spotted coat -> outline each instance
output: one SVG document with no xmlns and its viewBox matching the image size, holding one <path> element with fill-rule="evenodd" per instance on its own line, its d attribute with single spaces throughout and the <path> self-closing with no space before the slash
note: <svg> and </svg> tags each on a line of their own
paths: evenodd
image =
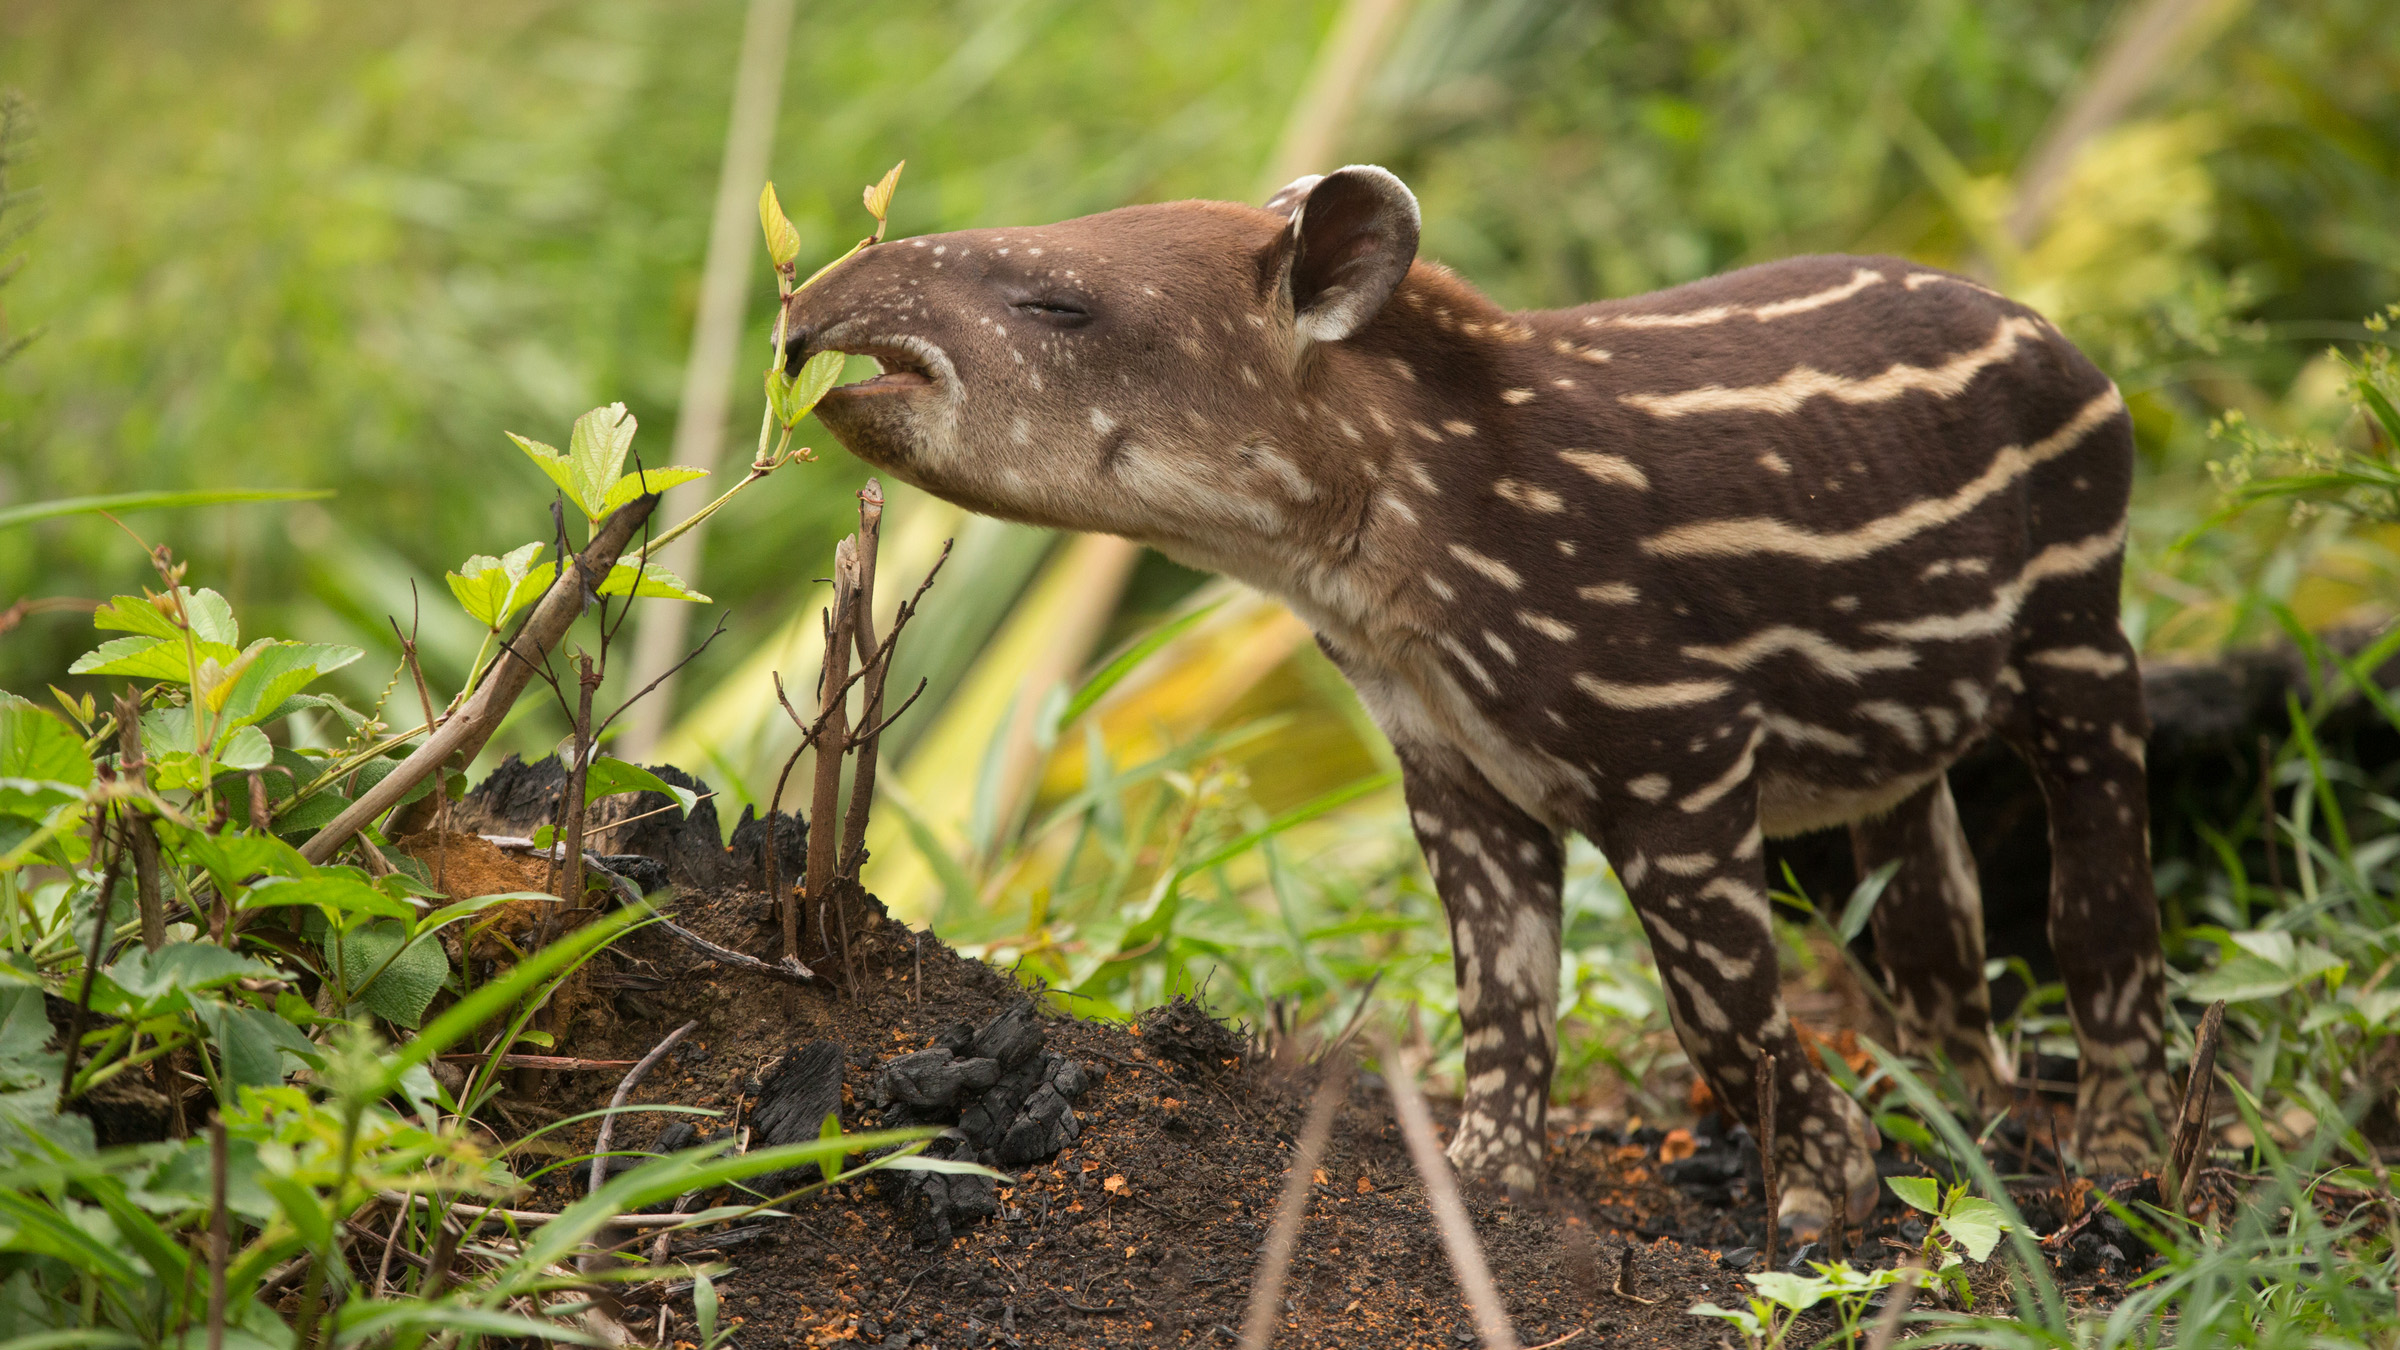
<svg viewBox="0 0 2400 1350">
<path fill-rule="evenodd" d="M 1817 257 L 1767 264 L 1651 295 L 1555 311 L 1508 313 L 1417 252 L 1417 203 L 1388 172 L 1356 166 L 1291 186 L 1261 209 L 1201 201 L 1129 208 L 1050 226 L 934 235 L 871 247 L 797 298 L 784 317 L 793 361 L 827 349 L 874 355 L 884 373 L 830 393 L 819 414 L 852 451 L 935 494 L 1002 517 L 1128 536 L 1277 594 L 1307 622 L 1395 745 L 1417 834 L 1451 921 L 1468 1079 L 1453 1160 L 1520 1189 L 1537 1184 L 1555 1043 L 1562 837 L 1576 830 L 1604 849 L 1649 933 L 1679 1038 L 1721 1098 L 1749 1114 L 1760 1055 L 1776 1055 L 1788 1221 L 1872 1202 L 1872 1131 L 1854 1103 L 1808 1065 L 1779 997 L 1761 837 L 1848 824 L 1861 867 L 1900 863 L 1873 923 L 1907 1048 L 1939 1053 L 1995 1098 L 2010 1082 L 1991 1040 L 1977 883 L 1943 773 L 1972 743 L 1996 734 L 2025 754 L 2047 793 L 2055 850 L 2051 924 L 2082 1055 L 2077 1145 L 2087 1164 L 2121 1169 L 2145 1155 L 2165 1103 L 2157 916 L 2147 862 L 2141 687 L 2116 615 L 2132 448 L 2119 391 L 2041 316 L 1966 278 L 1888 257 Z"/>
</svg>

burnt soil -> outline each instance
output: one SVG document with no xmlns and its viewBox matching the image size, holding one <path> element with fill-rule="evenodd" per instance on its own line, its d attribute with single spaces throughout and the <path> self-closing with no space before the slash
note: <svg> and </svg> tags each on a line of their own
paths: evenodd
<svg viewBox="0 0 2400 1350">
<path fill-rule="evenodd" d="M 943 1239 L 902 1206 L 898 1173 L 875 1174 L 791 1205 L 792 1218 L 679 1235 L 673 1252 L 726 1267 L 716 1281 L 747 1350 L 786 1345 L 1073 1346 L 1232 1345 L 1313 1084 L 1185 1003 L 1125 1025 L 1070 1016 L 1035 997 L 1045 1049 L 1082 1070 L 1074 1137 L 1057 1155 L 1013 1167 L 990 1217 L 963 1220 Z M 687 1020 L 698 1024 L 632 1091 L 630 1104 L 702 1107 L 724 1114 L 705 1130 L 756 1124 L 804 1056 L 818 1066 L 826 1102 L 839 1058 L 838 1112 L 846 1132 L 879 1126 L 878 1070 L 895 1057 L 963 1039 L 1034 995 L 1005 973 L 964 958 L 861 897 L 853 912 L 848 982 L 813 930 L 802 944 L 826 980 L 801 988 L 713 962 L 659 929 L 638 930 L 604 954 L 558 996 L 554 1054 L 603 1061 L 636 1061 Z M 1523 1343 L 1716 1346 L 1726 1325 L 1687 1314 L 1693 1302 L 1740 1303 L 1765 1227 L 1755 1147 L 1710 1112 L 1673 1129 L 1553 1122 L 1545 1197 L 1525 1203 L 1469 1186 L 1466 1203 Z M 1355 1075 L 1318 1174 L 1288 1283 L 1278 1345 L 1464 1347 L 1476 1339 L 1379 1079 Z M 781 940 L 755 866 L 763 822 L 747 822 L 732 851 L 692 846 L 718 828 L 705 803 L 689 825 L 662 831 L 659 816 L 601 839 L 628 873 L 673 860 L 675 921 L 721 946 L 772 959 Z M 606 1106 L 623 1068 L 524 1075 L 488 1123 L 506 1133 Z M 545 767 L 508 765 L 470 801 L 462 829 L 524 835 Z M 2078 1303 L 2109 1298 L 2133 1273 L 2117 1251 L 2087 1237 L 2058 1273 Z M 540 865 L 454 833 L 442 864 L 483 869 L 475 884 L 538 889 Z M 1891 1265 L 1909 1216 L 1891 1197 L 1849 1237 L 1854 1263 Z M 556 1168 L 515 1204 L 550 1210 L 582 1195 L 586 1173 Z M 624 1114 L 614 1147 L 647 1150 L 676 1115 Z M 623 1320 L 645 1338 L 657 1327 L 659 1286 L 629 1292 Z M 2053 1181 L 2021 1196 L 2035 1225 L 2049 1229 L 2062 1209 Z M 693 1340 L 688 1293 L 668 1287 L 669 1343 Z M 591 1124 L 555 1131 L 541 1150 L 580 1154 L 595 1143 Z M 2008 1306 L 1998 1263 L 1976 1274 L 1980 1306 Z M 797 824 L 779 821 L 784 876 L 798 870 Z M 1882 1159 L 1887 1173 L 1921 1173 L 1898 1146 Z M 1801 1321 L 1802 1345 L 1833 1329 L 1814 1313 Z M 512 1160 L 523 1175 L 551 1161 L 527 1151 Z M 1435 1101 L 1436 1121 L 1447 1128 L 1457 1104 Z"/>
</svg>

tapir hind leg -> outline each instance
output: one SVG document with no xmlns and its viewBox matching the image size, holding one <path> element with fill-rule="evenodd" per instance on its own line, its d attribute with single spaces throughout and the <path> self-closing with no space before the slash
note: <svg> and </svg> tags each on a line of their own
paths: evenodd
<svg viewBox="0 0 2400 1350">
<path fill-rule="evenodd" d="M 2173 1111 L 2163 1052 L 2164 975 L 2159 916 L 2149 859 L 2142 686 L 2134 653 L 2115 622 L 2116 568 L 2044 587 L 2033 604 L 2010 670 L 2022 684 L 2003 732 L 2032 768 L 2045 795 L 2053 859 L 2048 933 L 2064 982 L 2080 1055 L 2074 1152 L 2087 1170 L 2134 1172 L 2150 1157 Z"/>
<path fill-rule="evenodd" d="M 1890 862 L 1900 864 L 1872 910 L 1872 933 L 1897 1015 L 1900 1048 L 1916 1055 L 1942 1054 L 1993 1112 L 2007 1106 L 2011 1076 L 1995 1052 L 1984 963 L 1983 913 L 1974 860 L 1965 839 L 1946 776 L 1938 777 L 1883 815 L 1851 826 L 1853 852 L 1861 878 Z"/>
</svg>

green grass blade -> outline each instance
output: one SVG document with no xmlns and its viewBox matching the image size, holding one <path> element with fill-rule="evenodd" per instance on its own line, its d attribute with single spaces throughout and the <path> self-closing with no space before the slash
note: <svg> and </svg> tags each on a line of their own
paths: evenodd
<svg viewBox="0 0 2400 1350">
<path fill-rule="evenodd" d="M 0 510 L 0 530 L 64 516 L 105 512 L 123 513 L 146 510 L 171 509 L 240 502 L 318 500 L 336 495 L 331 489 L 204 489 L 179 491 L 152 491 L 78 497 L 28 503 Z"/>
</svg>

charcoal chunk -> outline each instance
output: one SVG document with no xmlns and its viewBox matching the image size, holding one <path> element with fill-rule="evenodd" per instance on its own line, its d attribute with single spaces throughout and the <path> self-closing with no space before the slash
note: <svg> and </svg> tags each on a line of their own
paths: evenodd
<svg viewBox="0 0 2400 1350">
<path fill-rule="evenodd" d="M 757 1105 L 752 1114 L 754 1148 L 812 1141 L 818 1138 L 825 1117 L 839 1111 L 844 1053 L 840 1042 L 819 1039 L 787 1054 L 761 1084 Z M 807 1184 L 821 1171 L 829 1177 L 838 1164 L 837 1159 L 767 1175 L 747 1183 L 748 1188 L 764 1196 Z"/>
<path fill-rule="evenodd" d="M 922 1109 L 945 1110 L 951 1106 L 964 1080 L 962 1068 L 948 1049 L 934 1048 L 902 1056 L 886 1063 L 878 1072 L 876 1090 L 880 1099 Z"/>
<path fill-rule="evenodd" d="M 973 1043 L 974 1056 L 996 1059 L 1003 1069 L 1012 1069 L 1025 1062 L 1041 1050 L 1046 1036 L 1038 1014 L 1030 1000 L 1014 1004 L 975 1032 Z"/>
<path fill-rule="evenodd" d="M 1002 1169 L 1022 1167 L 1052 1157 L 1082 1133 L 1072 1104 L 1088 1092 L 1091 1075 L 1081 1063 L 1043 1048 L 1047 1031 L 1032 1002 L 1016 1002 L 981 1026 L 957 1023 L 937 1035 L 935 1047 L 886 1060 L 876 1068 L 875 1085 L 884 1125 L 953 1124 L 956 1132 L 929 1145 L 928 1156 L 976 1160 Z M 886 1173 L 881 1183 L 885 1195 L 902 1211 L 916 1242 L 946 1241 L 956 1229 L 997 1212 L 996 1184 L 987 1178 L 921 1173 Z"/>
</svg>

